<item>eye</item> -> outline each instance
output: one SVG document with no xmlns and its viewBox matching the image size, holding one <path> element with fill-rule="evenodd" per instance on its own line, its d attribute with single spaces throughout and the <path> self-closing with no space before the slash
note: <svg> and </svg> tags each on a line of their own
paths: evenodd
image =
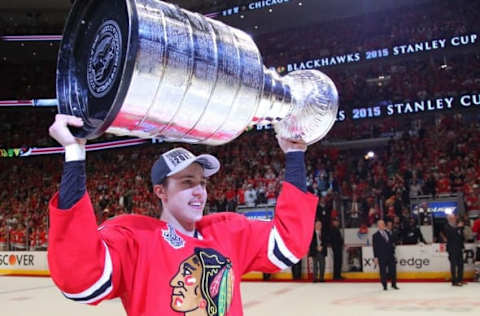
<svg viewBox="0 0 480 316">
<path fill-rule="evenodd" d="M 192 273 L 189 268 L 185 267 L 184 267 L 182 275 L 184 276 L 191 275 L 192 275 Z"/>
</svg>

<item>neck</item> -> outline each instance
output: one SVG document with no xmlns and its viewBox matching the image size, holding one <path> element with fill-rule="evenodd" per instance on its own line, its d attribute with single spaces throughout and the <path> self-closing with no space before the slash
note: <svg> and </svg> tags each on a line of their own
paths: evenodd
<svg viewBox="0 0 480 316">
<path fill-rule="evenodd" d="M 164 210 L 160 218 L 162 220 L 173 226 L 174 229 L 181 232 L 181 233 L 192 237 L 194 236 L 195 228 L 195 224 L 194 222 L 190 223 L 182 223 L 169 212 L 170 211 Z"/>
</svg>

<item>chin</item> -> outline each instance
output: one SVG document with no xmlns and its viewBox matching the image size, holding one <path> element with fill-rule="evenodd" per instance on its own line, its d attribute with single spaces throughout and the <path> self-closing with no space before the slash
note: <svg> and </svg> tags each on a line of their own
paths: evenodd
<svg viewBox="0 0 480 316">
<path fill-rule="evenodd" d="M 202 219 L 203 215 L 203 210 L 200 214 L 196 214 L 196 215 L 192 217 L 193 221 L 196 222 Z"/>
<path fill-rule="evenodd" d="M 203 214 L 204 210 L 205 207 L 200 208 L 202 209 L 198 208 L 190 208 L 190 209 L 192 213 L 192 217 L 195 217 L 200 216 L 200 218 Z"/>
<path fill-rule="evenodd" d="M 189 212 L 182 217 L 184 222 L 187 223 L 192 223 L 192 224 L 200 220 L 203 216 L 203 211 L 201 212 L 198 210 L 194 209 L 190 209 Z"/>
</svg>

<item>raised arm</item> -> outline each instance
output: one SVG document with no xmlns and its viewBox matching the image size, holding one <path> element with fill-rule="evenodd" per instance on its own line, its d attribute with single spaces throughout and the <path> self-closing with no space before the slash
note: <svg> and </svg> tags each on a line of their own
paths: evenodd
<svg viewBox="0 0 480 316">
<path fill-rule="evenodd" d="M 236 214 L 222 215 L 217 216 L 225 219 L 224 226 L 218 231 L 229 231 L 238 261 L 240 265 L 239 273 L 242 274 L 251 271 L 273 272 L 287 268 L 296 263 L 307 254 L 312 236 L 315 215 L 318 198 L 314 195 L 306 192 L 306 180 L 304 160 L 304 152 L 307 145 L 291 142 L 285 139 L 278 139 L 279 144 L 286 156 L 285 180 L 276 204 L 274 219 L 270 222 L 263 222 L 247 220 L 244 216 Z"/>
<path fill-rule="evenodd" d="M 75 203 L 79 201 L 86 191 L 86 186 L 85 163 L 86 155 L 85 148 L 86 140 L 73 137 L 67 126 L 81 127 L 84 123 L 80 118 L 61 114 L 57 114 L 54 123 L 49 127 L 49 135 L 65 148 L 65 160 L 58 200 L 58 205 L 59 209 L 70 209 Z"/>
<path fill-rule="evenodd" d="M 74 137 L 67 126 L 83 126 L 81 119 L 71 116 L 58 114 L 49 130 L 50 135 L 65 148 L 65 163 L 59 192 L 50 200 L 50 223 L 48 257 L 50 273 L 55 283 L 66 297 L 72 300 L 84 303 L 95 304 L 106 298 L 115 296 L 115 291 L 118 287 L 120 275 L 120 254 L 128 247 L 120 233 L 112 232 L 108 235 L 97 230 L 96 219 L 92 205 L 86 189 L 85 160 L 85 141 Z"/>
</svg>

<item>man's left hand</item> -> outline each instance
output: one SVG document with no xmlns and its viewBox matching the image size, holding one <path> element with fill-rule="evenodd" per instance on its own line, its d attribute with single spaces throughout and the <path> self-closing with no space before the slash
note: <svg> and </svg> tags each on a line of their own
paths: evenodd
<svg viewBox="0 0 480 316">
<path fill-rule="evenodd" d="M 301 141 L 295 141 L 291 140 L 281 137 L 278 134 L 276 135 L 278 143 L 280 147 L 284 153 L 295 151 L 301 151 L 305 152 L 307 149 L 307 145 L 305 142 Z"/>
</svg>

